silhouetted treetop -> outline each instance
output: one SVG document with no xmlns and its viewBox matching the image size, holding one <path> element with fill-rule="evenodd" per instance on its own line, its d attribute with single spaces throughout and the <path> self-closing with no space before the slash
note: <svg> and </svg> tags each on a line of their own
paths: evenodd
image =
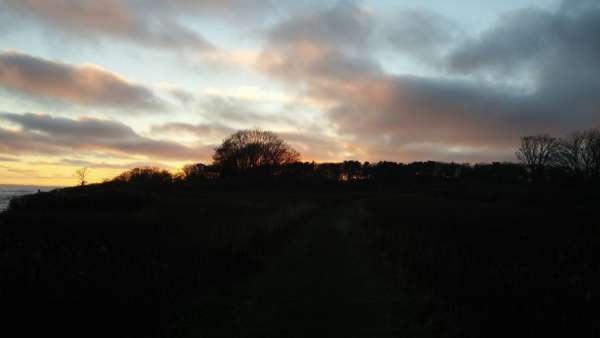
<svg viewBox="0 0 600 338">
<path fill-rule="evenodd" d="M 582 131 L 574 132 L 563 138 L 556 138 L 546 134 L 522 137 L 520 146 L 516 154 L 518 159 L 528 170 L 533 179 L 545 179 L 558 176 L 567 177 L 578 180 L 592 180 L 597 181 L 600 177 L 600 129 L 591 129 Z"/>
<path fill-rule="evenodd" d="M 558 165 L 563 167 L 570 171 L 574 176 L 582 178 L 596 178 L 600 176 L 600 128 L 572 133 L 567 137 L 560 140 L 560 144 L 556 156 Z"/>
<path fill-rule="evenodd" d="M 539 178 L 545 169 L 556 161 L 556 155 L 559 148 L 559 140 L 547 134 L 528 136 L 521 138 L 521 144 L 516 154 L 517 158 L 529 169 L 534 178 Z"/>
<path fill-rule="evenodd" d="M 238 131 L 226 139 L 215 151 L 213 158 L 215 165 L 221 168 L 222 173 L 226 175 L 239 173 L 260 167 L 278 166 L 293 163 L 299 160 L 300 154 L 272 132 L 255 129 Z"/>
<path fill-rule="evenodd" d="M 134 183 L 148 185 L 158 185 L 171 183 L 173 178 L 171 173 L 168 172 L 168 171 L 157 168 L 149 167 L 145 167 L 141 168 L 135 168 L 127 171 L 114 178 L 113 181 L 117 182 L 121 182 Z"/>
</svg>

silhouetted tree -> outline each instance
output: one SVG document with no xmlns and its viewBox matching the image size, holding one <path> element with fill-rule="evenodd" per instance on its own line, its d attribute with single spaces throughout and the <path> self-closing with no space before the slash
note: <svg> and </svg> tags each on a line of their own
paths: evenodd
<svg viewBox="0 0 600 338">
<path fill-rule="evenodd" d="M 342 164 L 342 179 L 344 179 L 350 181 L 356 180 L 361 178 L 362 176 L 362 166 L 360 162 L 358 161 L 344 161 Z"/>
<path fill-rule="evenodd" d="M 89 175 L 89 169 L 85 167 L 83 168 L 81 168 L 75 171 L 75 177 L 76 177 L 78 181 L 78 185 L 83 186 L 87 183 L 87 178 Z"/>
<path fill-rule="evenodd" d="M 595 179 L 600 179 L 600 129 L 595 129 L 587 132 L 586 135 L 586 145 L 585 160 L 589 169 L 591 177 Z"/>
<path fill-rule="evenodd" d="M 142 168 L 135 168 L 127 171 L 123 173 L 116 177 L 113 181 L 120 182 L 124 182 L 144 185 L 149 186 L 155 186 L 164 185 L 172 182 L 173 178 L 172 174 L 166 170 L 162 170 L 158 168 L 148 167 L 144 167 Z"/>
<path fill-rule="evenodd" d="M 518 160 L 526 166 L 534 179 L 540 178 L 548 167 L 554 164 L 557 158 L 560 145 L 559 141 L 555 138 L 546 134 L 541 135 L 521 137 L 521 144 L 516 154 Z"/>
<path fill-rule="evenodd" d="M 185 178 L 190 178 L 199 175 L 201 175 L 206 165 L 205 165 L 201 163 L 197 163 L 195 164 L 191 164 L 185 165 L 182 169 Z"/>
<path fill-rule="evenodd" d="M 219 173 L 217 169 L 214 165 L 207 165 L 200 163 L 193 164 L 189 164 L 184 166 L 179 174 L 178 180 L 196 183 L 204 181 L 209 180 L 215 179 L 219 177 Z"/>
<path fill-rule="evenodd" d="M 231 175 L 235 175 L 259 168 L 268 169 L 296 162 L 300 156 L 298 152 L 293 149 L 273 132 L 259 130 L 255 129 L 238 131 L 225 140 L 215 151 L 213 158 L 214 164 L 220 168 L 224 176 Z"/>
<path fill-rule="evenodd" d="M 402 179 L 406 172 L 403 164 L 394 162 L 386 161 L 381 161 L 376 164 L 371 166 L 370 171 L 370 175 L 372 178 L 374 180 L 381 183 L 397 183 Z"/>
<path fill-rule="evenodd" d="M 587 160 L 586 155 L 586 136 L 584 132 L 575 132 L 565 138 L 560 140 L 559 148 L 557 154 L 557 164 L 562 167 L 568 170 L 570 174 L 578 178 L 584 177 L 586 173 Z"/>
<path fill-rule="evenodd" d="M 316 173 L 321 179 L 333 181 L 340 181 L 342 174 L 342 163 L 319 163 L 316 168 Z"/>
<path fill-rule="evenodd" d="M 589 177 L 596 178 L 600 178 L 600 129 L 594 129 L 592 130 L 584 131 L 583 134 L 584 142 L 584 146 L 582 159 L 584 169 Z"/>
<path fill-rule="evenodd" d="M 314 162 L 295 162 L 283 166 L 282 171 L 282 176 L 288 181 L 305 182 L 314 178 L 317 164 Z"/>
<path fill-rule="evenodd" d="M 363 177 L 364 178 L 368 180 L 372 179 L 372 166 L 370 162 L 366 161 L 362 164 L 361 170 Z"/>
</svg>

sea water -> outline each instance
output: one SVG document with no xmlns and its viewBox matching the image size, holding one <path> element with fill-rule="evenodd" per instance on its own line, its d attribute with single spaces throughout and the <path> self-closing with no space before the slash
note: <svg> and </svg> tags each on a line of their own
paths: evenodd
<svg viewBox="0 0 600 338">
<path fill-rule="evenodd" d="M 12 198 L 24 195 L 35 193 L 39 191 L 48 191 L 56 188 L 54 187 L 28 186 L 13 185 L 0 185 L 0 213 L 7 209 Z"/>
</svg>

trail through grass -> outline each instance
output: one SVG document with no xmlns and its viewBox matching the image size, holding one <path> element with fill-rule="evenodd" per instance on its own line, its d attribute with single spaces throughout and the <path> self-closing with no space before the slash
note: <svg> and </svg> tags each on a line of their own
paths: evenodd
<svg viewBox="0 0 600 338">
<path fill-rule="evenodd" d="M 289 245 L 259 274 L 233 288 L 224 289 L 214 293 L 207 299 L 200 300 L 190 313 L 181 320 L 174 335 L 180 337 L 389 337 L 406 336 L 410 337 L 433 336 L 427 309 L 421 309 L 409 292 L 396 289 L 373 272 L 368 257 L 364 252 L 365 243 L 359 225 L 364 215 L 361 200 L 324 210 L 300 227 Z"/>
</svg>

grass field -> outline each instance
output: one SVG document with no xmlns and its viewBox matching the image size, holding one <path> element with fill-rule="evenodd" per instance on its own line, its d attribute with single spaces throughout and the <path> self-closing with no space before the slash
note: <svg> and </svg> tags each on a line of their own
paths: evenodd
<svg viewBox="0 0 600 338">
<path fill-rule="evenodd" d="M 19 327 L 25 334 L 28 330 L 90 336 L 133 337 L 473 337 L 527 336 L 551 333 L 596 337 L 600 332 L 597 316 L 600 279 L 600 236 L 594 208 L 523 205 L 508 200 L 491 202 L 442 198 L 420 193 L 377 192 L 156 192 L 152 195 L 117 192 L 104 193 L 101 199 L 90 189 L 35 197 L 25 205 L 2 216 L 0 232 L 0 297 L 12 312 L 6 323 L 30 323 Z"/>
</svg>

